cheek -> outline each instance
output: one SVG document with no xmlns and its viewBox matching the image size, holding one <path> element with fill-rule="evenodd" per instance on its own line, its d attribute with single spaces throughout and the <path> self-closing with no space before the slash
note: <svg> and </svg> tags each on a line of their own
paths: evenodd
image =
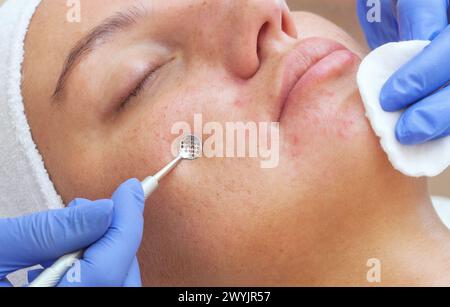
<svg viewBox="0 0 450 307">
<path fill-rule="evenodd" d="M 161 184 L 160 188 L 149 201 L 145 215 L 146 226 L 141 257 L 144 272 L 154 281 L 165 277 L 158 275 L 160 269 L 169 267 L 174 269 L 177 278 L 191 280 L 214 280 L 217 273 L 223 273 L 241 266 L 252 251 L 247 244 L 262 240 L 267 233 L 254 230 L 268 221 L 262 214 L 275 203 L 271 198 L 269 185 L 259 181 L 262 176 L 259 169 L 252 166 L 248 161 L 227 159 L 206 159 L 182 164 Z"/>
</svg>

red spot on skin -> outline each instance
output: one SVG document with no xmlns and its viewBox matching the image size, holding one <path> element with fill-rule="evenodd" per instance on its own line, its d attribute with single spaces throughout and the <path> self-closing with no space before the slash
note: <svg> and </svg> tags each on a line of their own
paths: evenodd
<svg viewBox="0 0 450 307">
<path fill-rule="evenodd" d="M 300 141 L 300 140 L 299 136 L 295 135 L 292 139 L 292 144 L 295 145 L 299 145 Z"/>
<path fill-rule="evenodd" d="M 350 130 L 353 123 L 353 121 L 349 121 L 345 120 L 339 124 L 338 135 L 340 137 L 344 139 L 346 139 L 351 135 Z"/>
<path fill-rule="evenodd" d="M 289 143 L 289 155 L 292 157 L 297 157 L 301 155 L 302 151 L 302 145 L 303 147 L 302 143 L 301 145 L 302 139 L 299 135 L 295 134 L 293 134 L 288 136 L 289 140 L 288 145 Z"/>
<path fill-rule="evenodd" d="M 344 113 L 346 114 L 342 114 L 342 117 L 336 120 L 337 126 L 336 125 L 337 134 L 340 138 L 344 139 L 349 140 L 353 138 L 357 132 L 356 124 L 358 123 L 358 119 L 362 116 L 354 112 L 348 112 Z"/>
<path fill-rule="evenodd" d="M 238 98 L 238 99 L 235 100 L 234 105 L 237 107 L 243 107 L 245 104 L 244 100 Z"/>
</svg>

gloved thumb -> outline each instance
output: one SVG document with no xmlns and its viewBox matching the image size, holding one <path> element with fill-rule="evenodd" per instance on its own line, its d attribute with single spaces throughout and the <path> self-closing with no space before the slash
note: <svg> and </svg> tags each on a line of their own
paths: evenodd
<svg viewBox="0 0 450 307">
<path fill-rule="evenodd" d="M 55 259 L 63 255 L 88 246 L 100 239 L 106 232 L 111 223 L 113 215 L 113 204 L 111 200 L 102 200 L 93 202 L 82 199 L 76 199 L 68 208 L 43 212 L 19 218 L 7 219 L 0 219 L 0 260 L 1 266 L 0 277 L 19 269 Z"/>
</svg>

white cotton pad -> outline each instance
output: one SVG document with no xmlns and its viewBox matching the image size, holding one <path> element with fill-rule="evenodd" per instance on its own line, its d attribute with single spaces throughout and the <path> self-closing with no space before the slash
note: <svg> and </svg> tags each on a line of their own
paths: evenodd
<svg viewBox="0 0 450 307">
<path fill-rule="evenodd" d="M 357 76 L 357 80 L 359 88 L 366 110 L 366 114 L 370 121 L 373 129 L 380 139 L 383 150 L 387 153 L 388 157 L 394 168 L 406 175 L 413 177 L 419 177 L 426 176 L 431 177 L 436 176 L 443 172 L 450 164 L 450 137 L 434 141 L 421 145 L 407 146 L 403 145 L 396 140 L 395 129 L 402 112 L 385 112 L 381 107 L 379 98 L 383 86 L 390 76 L 403 65 L 423 50 L 430 42 L 428 41 L 406 41 L 408 42 L 390 43 L 382 46 L 372 52 L 365 58 L 360 66 Z"/>
</svg>

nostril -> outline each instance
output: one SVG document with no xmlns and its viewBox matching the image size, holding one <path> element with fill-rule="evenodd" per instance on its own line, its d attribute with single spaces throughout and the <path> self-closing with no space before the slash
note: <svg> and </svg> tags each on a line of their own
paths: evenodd
<svg viewBox="0 0 450 307">
<path fill-rule="evenodd" d="M 270 29 L 270 22 L 265 22 L 261 27 L 258 34 L 257 43 L 257 52 L 260 63 L 261 61 L 262 56 L 261 54 L 263 50 L 262 46 L 263 42 L 268 34 L 268 33 Z"/>
</svg>

